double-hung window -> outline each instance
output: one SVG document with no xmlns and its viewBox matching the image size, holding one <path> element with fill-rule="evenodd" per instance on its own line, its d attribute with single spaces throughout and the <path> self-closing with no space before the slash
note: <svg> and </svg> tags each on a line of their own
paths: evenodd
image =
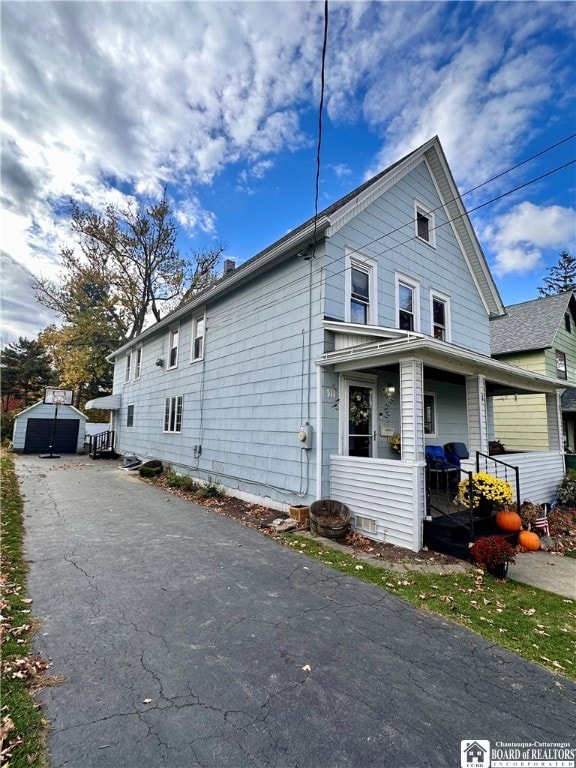
<svg viewBox="0 0 576 768">
<path fill-rule="evenodd" d="M 556 368 L 557 378 L 567 380 L 567 370 L 566 355 L 563 351 L 555 350 Z"/>
<path fill-rule="evenodd" d="M 203 359 L 204 353 L 205 321 L 205 316 L 203 314 L 193 318 L 192 327 L 192 351 L 191 358 L 192 362 L 198 361 Z"/>
<path fill-rule="evenodd" d="M 368 325 L 377 323 L 376 298 L 376 265 L 373 260 L 355 253 L 346 255 L 346 271 L 345 275 L 346 291 L 345 321 L 357 324 Z"/>
<path fill-rule="evenodd" d="M 169 337 L 169 355 L 168 368 L 173 368 L 177 367 L 178 359 L 179 328 L 175 327 L 170 330 Z"/>
<path fill-rule="evenodd" d="M 435 218 L 433 212 L 428 208 L 419 202 L 415 200 L 415 234 L 418 239 L 423 241 L 434 247 L 435 247 Z"/>
<path fill-rule="evenodd" d="M 402 330 L 409 331 L 419 331 L 419 285 L 410 279 L 397 275 L 396 282 L 397 327 Z"/>
<path fill-rule="evenodd" d="M 164 432 L 171 433 L 181 433 L 182 418 L 183 398 L 181 395 L 176 397 L 166 397 L 165 402 L 164 427 Z"/>
<path fill-rule="evenodd" d="M 446 341 L 450 341 L 450 309 L 449 298 L 435 293 L 431 293 L 431 321 L 432 335 L 434 338 Z"/>
<path fill-rule="evenodd" d="M 126 383 L 130 381 L 131 371 L 131 366 L 132 354 L 128 353 L 126 357 L 125 376 L 125 381 Z"/>
<path fill-rule="evenodd" d="M 142 349 L 140 346 L 135 352 L 134 376 L 135 380 L 140 378 L 141 373 L 142 353 Z"/>
</svg>

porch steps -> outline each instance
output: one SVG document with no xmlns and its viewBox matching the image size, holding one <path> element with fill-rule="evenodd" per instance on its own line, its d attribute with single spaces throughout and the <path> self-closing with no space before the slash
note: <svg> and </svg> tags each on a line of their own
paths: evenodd
<svg viewBox="0 0 576 768">
<path fill-rule="evenodd" d="M 514 546 L 517 542 L 518 533 L 506 533 L 497 527 L 494 515 L 474 519 L 474 533 L 471 535 L 469 514 L 466 510 L 424 521 L 423 537 L 425 546 L 432 550 L 468 561 L 470 560 L 469 551 L 470 545 L 478 539 L 493 535 L 505 538 Z"/>
</svg>

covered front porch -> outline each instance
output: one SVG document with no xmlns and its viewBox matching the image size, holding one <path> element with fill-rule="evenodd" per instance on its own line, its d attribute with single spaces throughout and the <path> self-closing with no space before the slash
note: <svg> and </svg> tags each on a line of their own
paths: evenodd
<svg viewBox="0 0 576 768">
<path fill-rule="evenodd" d="M 515 498 L 540 503 L 551 501 L 564 474 L 559 394 L 566 384 L 427 337 L 407 334 L 400 338 L 393 338 L 354 344 L 344 332 L 335 349 L 318 360 L 318 393 L 323 405 L 318 410 L 318 496 L 329 497 L 347 504 L 351 510 L 353 527 L 365 536 L 418 551 L 424 545 L 424 521 L 438 514 L 450 513 L 451 509 L 433 509 L 426 469 L 426 448 L 457 442 L 466 445 L 470 457 L 461 461 L 458 479 L 478 470 L 512 481 Z M 491 400 L 494 395 L 536 392 L 545 394 L 550 450 L 490 456 L 489 442 L 494 441 Z"/>
</svg>

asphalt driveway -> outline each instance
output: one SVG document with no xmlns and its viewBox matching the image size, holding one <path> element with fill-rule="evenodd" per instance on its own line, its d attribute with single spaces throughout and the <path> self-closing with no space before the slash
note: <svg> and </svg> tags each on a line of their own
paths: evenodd
<svg viewBox="0 0 576 768">
<path fill-rule="evenodd" d="M 402 768 L 460 766 L 461 740 L 486 739 L 495 742 L 569 742 L 576 722 L 576 686 L 455 625 L 420 612 L 395 597 L 279 546 L 258 532 L 146 484 L 112 464 L 81 457 L 42 460 L 34 457 L 17 457 L 16 467 L 25 499 L 26 546 L 31 565 L 29 583 L 34 615 L 42 619 L 36 647 L 53 660 L 51 672 L 68 678 L 65 684 L 45 690 L 40 694 L 53 727 L 49 743 L 52 768 L 196 768 Z"/>
</svg>

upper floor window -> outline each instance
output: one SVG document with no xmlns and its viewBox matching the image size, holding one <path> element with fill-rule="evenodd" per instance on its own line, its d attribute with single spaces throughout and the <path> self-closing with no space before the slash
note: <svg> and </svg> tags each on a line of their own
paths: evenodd
<svg viewBox="0 0 576 768">
<path fill-rule="evenodd" d="M 128 353 L 126 357 L 125 378 L 125 382 L 129 382 L 130 380 L 131 370 L 131 366 L 132 354 Z"/>
<path fill-rule="evenodd" d="M 564 317 L 565 327 L 566 331 L 570 333 L 571 333 L 571 322 L 570 315 L 569 313 L 565 313 Z"/>
<path fill-rule="evenodd" d="M 194 317 L 192 325 L 192 361 L 202 360 L 204 354 L 205 319 L 205 315 Z"/>
<path fill-rule="evenodd" d="M 345 321 L 360 324 L 377 324 L 376 299 L 376 264 L 369 259 L 357 254 L 351 255 L 347 254 L 346 277 L 346 298 Z"/>
<path fill-rule="evenodd" d="M 407 278 L 397 276 L 396 285 L 397 326 L 402 330 L 411 331 L 415 331 L 419 330 L 419 316 L 418 312 L 419 302 L 419 285 Z"/>
<path fill-rule="evenodd" d="M 435 221 L 433 212 L 425 206 L 418 202 L 415 202 L 415 233 L 417 238 L 424 241 L 433 246 L 435 246 Z"/>
<path fill-rule="evenodd" d="M 141 346 L 136 350 L 135 354 L 134 375 L 134 379 L 139 379 L 141 374 L 142 350 Z"/>
<path fill-rule="evenodd" d="M 555 354 L 556 358 L 556 367 L 557 377 L 561 379 L 567 379 L 567 372 L 566 355 L 562 351 L 556 350 Z"/>
<path fill-rule="evenodd" d="M 178 350 L 179 328 L 177 327 L 170 330 L 169 339 L 169 359 L 168 368 L 173 368 L 177 366 L 178 358 Z"/>
<path fill-rule="evenodd" d="M 181 395 L 176 397 L 169 397 L 165 399 L 164 432 L 175 433 L 181 433 L 182 418 L 183 398 Z"/>
<path fill-rule="evenodd" d="M 449 315 L 449 301 L 446 297 L 435 294 L 431 294 L 431 303 L 432 315 L 431 319 L 432 335 L 437 339 L 448 341 L 450 340 Z"/>
</svg>

